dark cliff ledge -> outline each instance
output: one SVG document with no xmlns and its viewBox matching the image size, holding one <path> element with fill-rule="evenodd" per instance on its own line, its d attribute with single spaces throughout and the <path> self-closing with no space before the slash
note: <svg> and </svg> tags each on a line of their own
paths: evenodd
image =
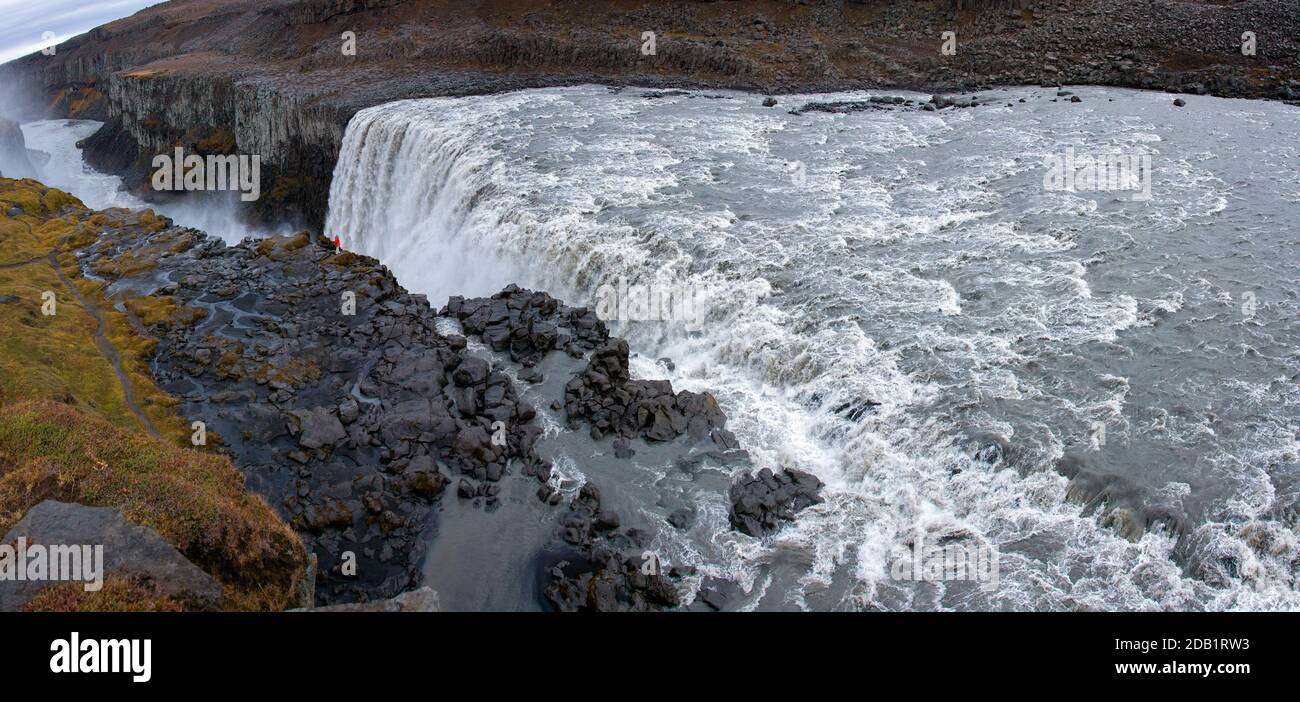
<svg viewBox="0 0 1300 702">
<path fill-rule="evenodd" d="M 579 82 L 688 87 L 724 87 L 776 93 L 878 87 L 955 91 L 990 85 L 1055 83 L 1096 84 L 1281 100 L 1300 99 L 1300 6 L 1268 0 L 1245 0 L 1235 3 L 1109 0 L 914 2 L 904 0 L 711 2 L 628 0 L 518 3 L 514 0 L 399 2 L 392 0 L 175 0 L 101 27 L 60 46 L 56 56 L 33 55 L 0 68 L 0 81 L 27 100 L 10 100 L 6 111 L 109 120 L 104 132 L 88 145 L 90 161 L 128 175 L 128 183 L 142 185 L 148 157 L 182 143 L 199 152 L 235 151 L 262 155 L 264 194 L 256 209 L 265 219 L 296 219 L 318 228 L 324 217 L 332 171 L 347 120 L 360 108 L 396 99 L 480 93 Z M 957 32 L 957 54 L 941 54 L 942 31 Z M 1256 55 L 1242 55 L 1241 44 L 1245 30 L 1256 35 Z M 642 32 L 655 31 L 655 55 L 642 55 Z M 355 32 L 356 55 L 343 54 L 343 32 Z"/>
</svg>

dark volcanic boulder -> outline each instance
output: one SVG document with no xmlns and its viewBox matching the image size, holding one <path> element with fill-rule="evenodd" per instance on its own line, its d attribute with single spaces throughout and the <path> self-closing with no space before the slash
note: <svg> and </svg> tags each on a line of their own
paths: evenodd
<svg viewBox="0 0 1300 702">
<path fill-rule="evenodd" d="M 292 415 L 297 421 L 299 437 L 298 441 L 301 446 L 314 449 L 333 445 L 345 439 L 347 435 L 340 420 L 329 408 L 318 407 L 310 410 L 297 410 Z"/>
<path fill-rule="evenodd" d="M 628 344 L 623 339 L 613 338 L 596 348 L 586 369 L 566 384 L 564 406 L 571 425 L 580 419 L 586 420 L 598 435 L 613 433 L 625 438 L 639 437 L 652 441 L 670 441 L 685 434 L 694 442 L 711 436 L 714 430 L 724 431 L 726 418 L 712 395 L 683 391 L 675 394 L 669 381 L 630 380 Z"/>
<path fill-rule="evenodd" d="M 724 427 L 726 418 L 712 395 L 685 391 L 676 394 L 668 381 L 632 380 L 629 371 L 629 348 L 626 340 L 610 337 L 604 323 L 590 309 L 568 307 L 545 293 L 537 293 L 511 285 L 490 298 L 450 298 L 443 313 L 459 320 L 466 334 L 477 335 L 496 351 L 510 350 L 511 359 L 530 368 L 552 350 L 561 350 L 578 359 L 591 351 L 588 367 L 567 383 L 563 405 L 572 428 L 581 420 L 588 421 L 596 438 L 614 434 L 624 439 L 639 438 L 666 443 L 686 434 L 693 442 L 712 437 L 725 449 L 735 448 L 733 439 Z M 479 386 L 487 364 L 468 357 L 452 375 L 458 386 Z M 472 406 L 474 400 L 464 393 L 454 393 L 458 406 Z M 629 458 L 634 454 L 623 442 L 614 449 L 620 458 Z M 491 405 L 493 398 L 490 392 L 483 397 Z"/>
<path fill-rule="evenodd" d="M 482 385 L 486 381 L 490 369 L 487 361 L 476 357 L 466 357 L 455 370 L 452 377 L 458 387 L 466 387 Z"/>
<path fill-rule="evenodd" d="M 451 297 L 442 313 L 458 320 L 466 333 L 480 336 L 484 343 L 496 351 L 509 351 L 512 360 L 527 367 L 533 366 L 551 350 L 561 350 L 577 358 L 609 337 L 603 322 L 590 309 L 569 307 L 544 292 L 535 292 L 511 285 L 489 298 L 473 298 Z"/>
<path fill-rule="evenodd" d="M 448 477 L 442 473 L 431 456 L 424 455 L 412 459 L 402 475 L 407 486 L 416 493 L 429 498 L 439 495 L 449 482 Z"/>
<path fill-rule="evenodd" d="M 729 494 L 731 505 L 729 517 L 733 527 L 751 536 L 762 537 L 775 531 L 785 522 L 795 519 L 795 513 L 814 504 L 821 503 L 820 491 L 824 484 L 815 476 L 808 473 L 788 468 L 774 474 L 771 470 L 765 468 L 754 475 L 744 476 L 732 485 Z"/>
</svg>

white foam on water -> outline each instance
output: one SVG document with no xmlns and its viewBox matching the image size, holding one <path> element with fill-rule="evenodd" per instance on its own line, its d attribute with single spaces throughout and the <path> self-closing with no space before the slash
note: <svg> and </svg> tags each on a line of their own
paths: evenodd
<svg viewBox="0 0 1300 702">
<path fill-rule="evenodd" d="M 1243 459 L 1237 444 L 1220 450 L 1242 461 L 1240 493 L 1219 516 L 1193 526 L 1192 558 L 1180 556 L 1178 539 L 1153 529 L 1130 541 L 1065 498 L 1067 481 L 1051 466 L 1099 420 L 1128 441 L 1132 379 L 1102 371 L 1071 375 L 1086 352 L 1128 357 L 1127 334 L 1154 327 L 1144 309 L 1179 315 L 1184 299 L 1097 288 L 1093 268 L 1224 209 L 1225 187 L 1209 160 L 1167 158 L 1177 148 L 1152 99 L 1113 92 L 1140 113 L 1115 122 L 1065 106 L 1010 110 L 791 115 L 758 107 L 755 96 L 642 98 L 588 87 L 534 90 L 494 96 L 401 101 L 360 111 L 348 126 L 331 191 L 326 234 L 387 263 L 405 286 L 437 303 L 450 294 L 485 295 L 516 282 L 583 305 L 601 283 L 661 277 L 689 282 L 707 300 L 705 328 L 697 333 L 654 321 L 614 324 L 640 355 L 635 372 L 663 376 L 666 368 L 650 359 L 670 357 L 674 387 L 715 393 L 732 428 L 760 466 L 809 469 L 827 483 L 826 499 L 767 542 L 727 530 L 724 501 L 700 495 L 701 522 L 687 541 L 659 536 L 670 557 L 737 580 L 757 596 L 792 607 L 979 609 L 1243 609 L 1300 607 L 1286 555 L 1252 547 L 1252 533 L 1293 548 L 1296 527 L 1277 520 L 1258 457 Z M 1107 194 L 1046 192 L 1041 186 L 1043 158 L 1070 146 L 1101 154 L 1125 150 L 1152 154 L 1157 176 L 1151 203 L 1129 203 Z M 994 547 L 1001 555 L 1000 584 L 994 591 L 894 581 L 888 568 L 917 533 L 954 535 Z M 978 429 L 1010 442 L 1016 459 L 975 460 L 967 432 Z M 799 571 L 792 587 L 770 569 L 794 563 Z M 1000 412 L 1019 403 L 1036 409 L 1013 421 Z M 1169 482 L 1156 493 L 1180 501 L 1182 493 Z M 1264 452 L 1294 439 L 1279 430 Z M 1235 563 L 1226 576 L 1199 565 Z M 571 460 L 559 472 L 581 474 Z"/>
</svg>

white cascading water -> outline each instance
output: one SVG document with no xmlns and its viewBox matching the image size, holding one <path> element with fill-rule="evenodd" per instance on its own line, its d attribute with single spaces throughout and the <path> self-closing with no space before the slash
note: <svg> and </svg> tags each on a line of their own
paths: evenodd
<svg viewBox="0 0 1300 702">
<path fill-rule="evenodd" d="M 121 177 L 94 171 L 84 161 L 78 142 L 96 132 L 103 123 L 90 120 L 45 120 L 22 124 L 27 148 L 49 154 L 49 161 L 39 168 L 42 182 L 73 194 L 89 207 L 95 209 L 121 207 L 137 209 L 148 207 L 173 220 L 177 225 L 195 228 L 220 237 L 230 245 L 249 237 L 261 237 L 269 233 L 266 227 L 248 224 L 242 217 L 242 204 L 237 194 L 230 192 L 207 192 L 189 193 L 188 197 L 155 203 L 146 202 L 124 189 Z M 292 232 L 294 228 L 282 224 L 273 232 L 283 234 Z"/>
<path fill-rule="evenodd" d="M 389 266 L 402 284 L 439 306 L 450 295 L 490 295 L 510 283 L 547 291 L 572 304 L 589 304 L 598 285 L 624 279 L 687 281 L 705 297 L 706 323 L 698 334 L 656 322 L 626 322 L 613 328 L 633 344 L 635 373 L 717 395 L 732 428 L 760 466 L 797 466 L 827 482 L 827 498 L 766 544 L 726 531 L 721 496 L 705 508 L 717 533 L 681 547 L 678 557 L 799 606 L 856 608 L 1143 609 L 1300 608 L 1290 563 L 1300 552 L 1295 526 L 1274 518 L 1278 500 L 1261 463 L 1296 460 L 1295 422 L 1276 418 L 1270 434 L 1210 444 L 1194 426 L 1152 439 L 1125 414 L 1131 382 L 1078 355 L 1123 347 L 1126 335 L 1156 327 L 1196 291 L 1111 290 L 1090 271 L 1099 261 L 1132 248 L 1131 230 L 1172 234 L 1223 209 L 1231 195 L 1195 152 L 1172 164 L 1189 176 L 1161 187 L 1166 198 L 1140 210 L 1072 193 L 1044 193 L 1038 183 L 1042 156 L 1062 148 L 1061 132 L 1132 150 L 1168 148 L 1166 126 L 1144 117 L 1116 117 L 1108 130 L 1050 107 L 794 116 L 741 94 L 650 99 L 588 87 L 526 91 L 494 96 L 401 101 L 362 110 L 349 124 L 333 179 L 326 235 Z M 1198 446 L 1208 465 L 1237 465 L 1230 495 L 1208 498 L 1191 530 L 1197 553 L 1180 558 L 1175 537 L 1151 530 L 1130 541 L 1065 498 L 1067 481 L 1051 467 L 1056 458 L 1088 442 L 1089 426 L 1109 425 L 1113 444 L 1141 445 L 1151 458 L 1172 446 Z M 1001 580 L 995 592 L 922 590 L 890 580 L 889 566 L 918 532 L 932 539 L 956 535 L 998 548 Z M 975 433 L 1002 437 L 1019 453 L 990 464 L 973 459 Z M 1154 481 L 1149 498 L 1180 505 L 1194 479 Z M 1270 534 L 1271 552 L 1251 547 L 1244 530 Z M 774 563 L 797 575 L 755 578 L 760 566 Z M 1146 111 L 1148 98 L 1099 89 Z M 1294 393 L 1267 402 L 1297 403 Z"/>
</svg>

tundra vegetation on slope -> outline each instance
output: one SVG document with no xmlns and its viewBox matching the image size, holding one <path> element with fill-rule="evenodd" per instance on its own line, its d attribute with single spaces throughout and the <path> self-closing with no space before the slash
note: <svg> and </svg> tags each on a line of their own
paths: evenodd
<svg viewBox="0 0 1300 702">
<path fill-rule="evenodd" d="M 29 509 L 47 499 L 118 508 L 130 522 L 151 528 L 221 584 L 227 608 L 277 611 L 296 604 L 308 557 L 298 537 L 263 500 L 245 490 L 244 477 L 226 456 L 190 447 L 190 429 L 174 409 L 177 401 L 155 386 L 147 364 L 156 342 L 137 331 L 138 317 L 187 323 L 195 316 L 163 298 L 110 299 L 102 282 L 83 276 L 75 254 L 105 229 L 150 231 L 166 224 L 151 212 L 90 211 L 68 194 L 31 180 L 0 179 L 0 374 L 0 535 L 9 530 Z M 98 594 L 68 587 L 44 592 L 26 606 L 30 609 L 172 609 L 176 603 L 157 595 L 144 583 L 111 581 Z M 147 259 L 116 264 L 147 268 Z M 45 314 L 49 296 L 53 292 L 54 314 Z"/>
</svg>

